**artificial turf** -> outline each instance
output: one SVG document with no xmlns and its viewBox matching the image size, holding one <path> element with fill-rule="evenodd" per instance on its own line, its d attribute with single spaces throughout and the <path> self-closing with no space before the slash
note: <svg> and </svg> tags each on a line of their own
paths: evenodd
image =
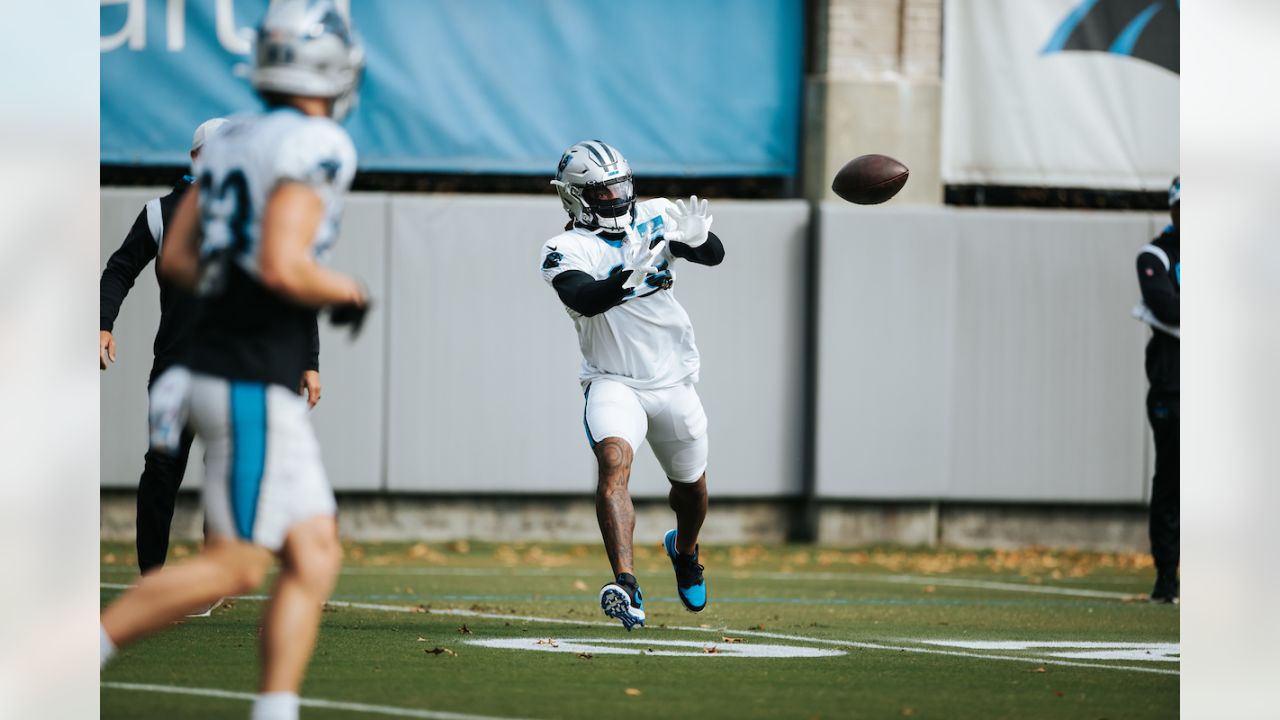
<svg viewBox="0 0 1280 720">
<path fill-rule="evenodd" d="M 637 574 L 644 589 L 648 626 L 631 632 L 605 624 L 595 594 L 608 576 L 602 550 L 588 545 L 500 544 L 463 543 L 347 545 L 344 566 L 302 692 L 303 698 L 371 705 L 431 717 L 431 712 L 509 718 L 1025 718 L 1166 718 L 1178 715 L 1178 662 L 1167 655 L 1069 658 L 1057 654 L 1097 651 L 1077 648 L 977 649 L 928 643 L 986 641 L 1178 643 L 1178 607 L 1142 602 L 1153 576 L 1146 556 L 1028 550 L 986 553 L 885 548 L 842 550 L 802 547 L 737 547 L 704 551 L 711 602 L 705 613 L 689 615 L 675 599 L 673 574 L 658 543 L 637 548 Z M 102 718 L 246 718 L 248 703 L 234 699 L 120 688 L 119 683 L 252 693 L 255 687 L 257 626 L 263 602 L 239 598 L 204 619 L 190 619 L 120 652 L 103 673 Z M 102 603 L 109 603 L 136 576 L 128 546 L 103 544 Z M 840 651 L 838 656 L 795 658 L 737 657 L 743 647 L 781 645 Z M 345 709 L 304 707 L 303 718 L 388 716 Z M 490 648 L 473 641 L 518 638 L 526 649 Z M 171 554 L 177 563 L 193 549 L 179 544 Z M 643 640 L 644 644 L 610 645 L 608 640 Z M 688 648 L 662 645 L 666 641 L 693 642 Z M 570 640 L 595 644 L 575 651 Z M 607 654 L 620 648 L 641 654 Z"/>
</svg>

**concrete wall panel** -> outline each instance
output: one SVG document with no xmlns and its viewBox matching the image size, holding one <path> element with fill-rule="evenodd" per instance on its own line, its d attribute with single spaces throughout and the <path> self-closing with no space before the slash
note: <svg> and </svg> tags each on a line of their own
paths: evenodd
<svg viewBox="0 0 1280 720">
<path fill-rule="evenodd" d="M 540 244 L 563 225 L 563 213 L 553 198 L 440 196 L 404 197 L 392 199 L 391 368 L 389 482 L 393 490 L 465 492 L 590 492 L 596 469 L 582 427 L 582 394 L 576 378 L 580 357 L 572 324 L 552 289 L 541 280 L 537 263 Z M 799 414 L 802 234 L 807 212 L 803 203 L 749 203 L 715 202 L 716 230 L 727 240 L 729 260 L 718 269 L 681 265 L 676 292 L 692 316 L 704 362 L 700 392 L 708 411 L 712 436 L 712 482 L 721 495 L 771 495 L 798 490 L 799 426 L 786 420 Z M 668 486 L 650 451 L 639 452 L 631 487 L 640 497 L 665 494 Z"/>
<path fill-rule="evenodd" d="M 1145 389 L 1142 354 L 1147 331 L 1127 315 L 1138 296 L 1132 268 L 1134 252 L 1150 237 L 1151 217 L 1144 214 L 1027 211 L 912 210 L 825 205 L 822 213 L 817 485 L 822 497 L 1060 502 L 1140 502 L 1145 500 L 1149 463 L 1143 404 Z"/>
</svg>

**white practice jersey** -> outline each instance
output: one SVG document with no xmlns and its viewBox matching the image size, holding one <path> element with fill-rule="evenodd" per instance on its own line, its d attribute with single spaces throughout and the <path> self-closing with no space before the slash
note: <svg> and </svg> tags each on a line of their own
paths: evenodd
<svg viewBox="0 0 1280 720">
<path fill-rule="evenodd" d="M 575 324 L 583 357 L 580 378 L 584 385 L 597 378 L 607 377 L 638 389 L 657 389 L 698 380 L 700 360 L 689 315 L 676 299 L 672 288 L 676 277 L 673 265 L 675 258 L 668 247 L 657 265 L 661 273 L 649 276 L 645 283 L 631 291 L 620 304 L 590 318 L 565 307 Z M 672 217 L 673 203 L 663 197 L 637 203 L 635 219 L 624 240 L 613 242 L 586 230 L 575 228 L 553 237 L 544 244 L 540 257 L 543 278 L 550 284 L 561 273 L 571 270 L 584 272 L 596 280 L 603 280 L 623 267 L 639 242 L 646 246 L 675 226 Z"/>
<path fill-rule="evenodd" d="M 312 247 L 317 259 L 324 261 L 336 238 L 343 209 L 343 199 L 356 171 L 356 152 L 348 133 L 330 118 L 308 116 L 292 108 L 278 108 L 265 112 L 235 116 L 207 141 L 193 167 L 200 187 L 203 225 L 202 257 L 231 248 L 238 265 L 252 276 L 258 277 L 261 224 L 268 198 L 280 183 L 290 181 L 308 184 L 320 195 L 326 212 Z"/>
</svg>

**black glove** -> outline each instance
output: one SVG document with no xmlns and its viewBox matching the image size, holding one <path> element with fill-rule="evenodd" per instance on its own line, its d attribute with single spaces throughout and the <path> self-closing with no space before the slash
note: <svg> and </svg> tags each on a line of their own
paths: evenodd
<svg viewBox="0 0 1280 720">
<path fill-rule="evenodd" d="M 355 339 L 359 334 L 362 328 L 364 320 L 371 306 L 371 301 L 361 305 L 350 303 L 329 306 L 329 320 L 331 325 L 335 327 L 349 326 L 351 339 Z"/>
</svg>

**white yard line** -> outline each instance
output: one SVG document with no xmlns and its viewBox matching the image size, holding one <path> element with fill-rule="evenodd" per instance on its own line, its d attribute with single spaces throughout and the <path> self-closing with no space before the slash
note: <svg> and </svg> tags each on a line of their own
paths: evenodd
<svg viewBox="0 0 1280 720">
<path fill-rule="evenodd" d="M 903 574 L 813 572 L 732 571 L 723 571 L 732 579 L 756 579 L 776 581 L 828 581 L 942 586 L 1061 596 L 1117 600 L 1131 600 L 1135 594 L 1081 588 L 960 578 Z M 493 577 L 580 577 L 589 573 L 581 571 L 483 568 L 424 568 L 418 567 L 388 568 L 357 567 L 343 569 L 341 574 L 355 576 L 390 576 L 395 575 L 418 576 Z M 121 568 L 122 572 L 135 573 L 132 568 Z"/>
<path fill-rule="evenodd" d="M 1179 670 L 1049 659 L 1040 657 L 999 655 L 867 642 L 828 639 L 751 630 L 742 630 L 723 627 L 717 628 L 686 626 L 668 626 L 672 630 L 705 633 L 739 635 L 866 649 L 1020 662 L 1029 664 L 1054 665 L 1130 671 L 1169 675 L 1180 675 Z M 328 601 L 328 605 L 335 607 L 399 613 L 419 613 L 534 623 L 582 626 L 617 627 L 617 623 L 600 621 L 578 620 L 495 613 L 458 609 L 442 609 L 411 606 L 341 601 Z M 236 596 L 233 600 L 265 601 L 267 596 Z M 102 583 L 101 587 L 111 589 L 127 589 L 129 585 Z"/>
<path fill-rule="evenodd" d="M 303 707 L 307 707 L 377 715 L 434 720 L 517 720 L 514 718 L 506 718 L 440 711 L 436 711 L 307 698 L 302 698 L 299 703 Z M 102 682 L 101 687 L 109 689 L 186 695 L 252 702 L 255 698 L 255 694 L 214 689 L 117 682 Z"/>
</svg>

